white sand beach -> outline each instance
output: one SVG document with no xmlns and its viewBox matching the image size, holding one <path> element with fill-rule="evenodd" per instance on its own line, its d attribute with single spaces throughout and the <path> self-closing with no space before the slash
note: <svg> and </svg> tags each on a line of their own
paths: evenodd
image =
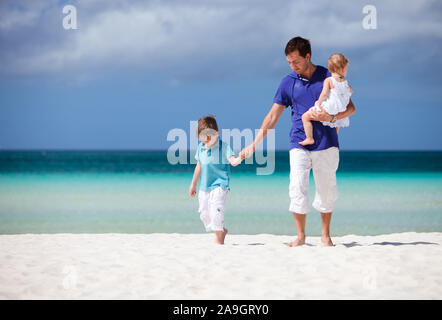
<svg viewBox="0 0 442 320">
<path fill-rule="evenodd" d="M 336 247 L 322 247 L 319 237 L 308 237 L 306 246 L 293 248 L 287 247 L 283 243 L 294 240 L 294 236 L 258 235 L 228 235 L 224 246 L 213 244 L 213 234 L 33 234 L 0 236 L 0 299 L 7 299 L 442 299 L 442 233 L 399 233 L 376 236 L 354 236 L 332 237 Z"/>
</svg>

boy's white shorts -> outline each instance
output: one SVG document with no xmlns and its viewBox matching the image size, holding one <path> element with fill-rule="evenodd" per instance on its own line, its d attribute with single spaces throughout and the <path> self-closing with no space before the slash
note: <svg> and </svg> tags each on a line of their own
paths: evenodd
<svg viewBox="0 0 442 320">
<path fill-rule="evenodd" d="M 338 196 L 336 180 L 336 173 L 339 162 L 339 148 L 333 147 L 327 149 L 318 151 L 309 151 L 299 148 L 292 148 L 289 153 L 290 157 L 290 181 L 289 190 L 290 202 L 289 211 L 301 214 L 305 214 L 309 212 L 309 204 L 308 195 L 310 170 L 313 169 L 316 193 L 312 206 L 317 210 L 324 213 L 332 212 L 334 203 Z"/>
<path fill-rule="evenodd" d="M 224 231 L 224 208 L 227 194 L 229 190 L 227 189 L 223 189 L 220 187 L 216 188 L 208 191 L 203 190 L 199 190 L 198 197 L 199 203 L 199 207 L 198 211 L 200 214 L 200 218 L 203 222 L 207 232 L 212 231 Z"/>
</svg>

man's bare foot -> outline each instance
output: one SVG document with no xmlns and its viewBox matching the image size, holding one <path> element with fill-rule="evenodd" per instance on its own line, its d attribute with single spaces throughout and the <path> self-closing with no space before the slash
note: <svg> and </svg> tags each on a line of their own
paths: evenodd
<svg viewBox="0 0 442 320">
<path fill-rule="evenodd" d="M 313 142 L 315 142 L 313 138 L 307 138 L 303 141 L 298 143 L 301 145 L 305 146 L 306 145 L 310 145 L 315 143 Z"/>
<path fill-rule="evenodd" d="M 290 243 L 284 244 L 289 247 L 301 246 L 305 244 L 305 237 L 303 238 L 299 238 L 299 236 L 296 240 Z"/>
<path fill-rule="evenodd" d="M 228 232 L 228 229 L 224 228 L 223 229 L 225 230 L 221 231 L 217 231 L 216 234 L 216 238 L 215 242 L 218 244 L 224 244 L 224 240 Z"/>
<path fill-rule="evenodd" d="M 334 246 L 334 245 L 330 237 L 331 236 L 322 236 L 321 239 L 322 244 L 325 246 Z"/>
</svg>

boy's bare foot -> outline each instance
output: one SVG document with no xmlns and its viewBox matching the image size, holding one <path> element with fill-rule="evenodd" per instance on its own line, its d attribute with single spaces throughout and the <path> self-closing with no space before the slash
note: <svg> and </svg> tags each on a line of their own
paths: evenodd
<svg viewBox="0 0 442 320">
<path fill-rule="evenodd" d="M 321 237 L 321 241 L 324 246 L 334 246 L 334 245 L 330 237 L 331 236 L 325 236 L 327 237 L 322 236 L 324 237 Z"/>
<path fill-rule="evenodd" d="M 315 143 L 313 142 L 315 142 L 313 138 L 307 138 L 303 141 L 298 143 L 301 145 L 305 146 L 306 145 L 310 145 Z"/>
<path fill-rule="evenodd" d="M 225 227 L 222 235 L 222 242 L 224 245 L 224 240 L 228 232 L 228 228 L 227 230 Z"/>
<path fill-rule="evenodd" d="M 305 238 L 299 238 L 299 236 L 296 240 L 290 243 L 284 244 L 289 247 L 301 246 L 305 244 Z"/>
<path fill-rule="evenodd" d="M 224 230 L 222 231 L 216 231 L 216 238 L 215 242 L 218 244 L 224 244 L 224 240 L 226 236 L 227 232 L 228 234 L 228 229 L 224 228 Z"/>
</svg>

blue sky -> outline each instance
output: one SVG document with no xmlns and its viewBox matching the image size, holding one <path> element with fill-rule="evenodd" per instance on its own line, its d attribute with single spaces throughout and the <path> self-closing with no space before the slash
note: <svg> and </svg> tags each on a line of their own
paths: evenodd
<svg viewBox="0 0 442 320">
<path fill-rule="evenodd" d="M 1 1 L 0 9 L 0 149 L 120 149 L 166 149 L 173 143 L 166 140 L 168 131 L 176 127 L 189 131 L 189 122 L 207 114 L 215 114 L 221 128 L 258 128 L 269 109 L 280 80 L 291 71 L 285 59 L 284 48 L 289 39 L 299 35 L 311 40 L 313 63 L 326 66 L 328 56 L 335 52 L 343 52 L 350 60 L 348 79 L 355 92 L 352 98 L 357 110 L 351 121 L 351 126 L 340 131 L 341 150 L 442 150 L 442 141 L 439 128 L 442 117 L 442 59 L 442 4 L 438 1 L 271 1 L 254 0 L 240 1 L 227 0 L 151 1 L 36 1 Z M 284 150 L 289 147 L 290 111 L 286 109 L 276 127 L 276 148 Z M 62 23 L 64 16 L 62 9 L 69 3 L 77 8 L 78 30 L 64 30 Z M 377 13 L 377 29 L 363 29 L 362 21 L 366 15 L 362 11 L 366 4 L 375 5 Z"/>
</svg>

